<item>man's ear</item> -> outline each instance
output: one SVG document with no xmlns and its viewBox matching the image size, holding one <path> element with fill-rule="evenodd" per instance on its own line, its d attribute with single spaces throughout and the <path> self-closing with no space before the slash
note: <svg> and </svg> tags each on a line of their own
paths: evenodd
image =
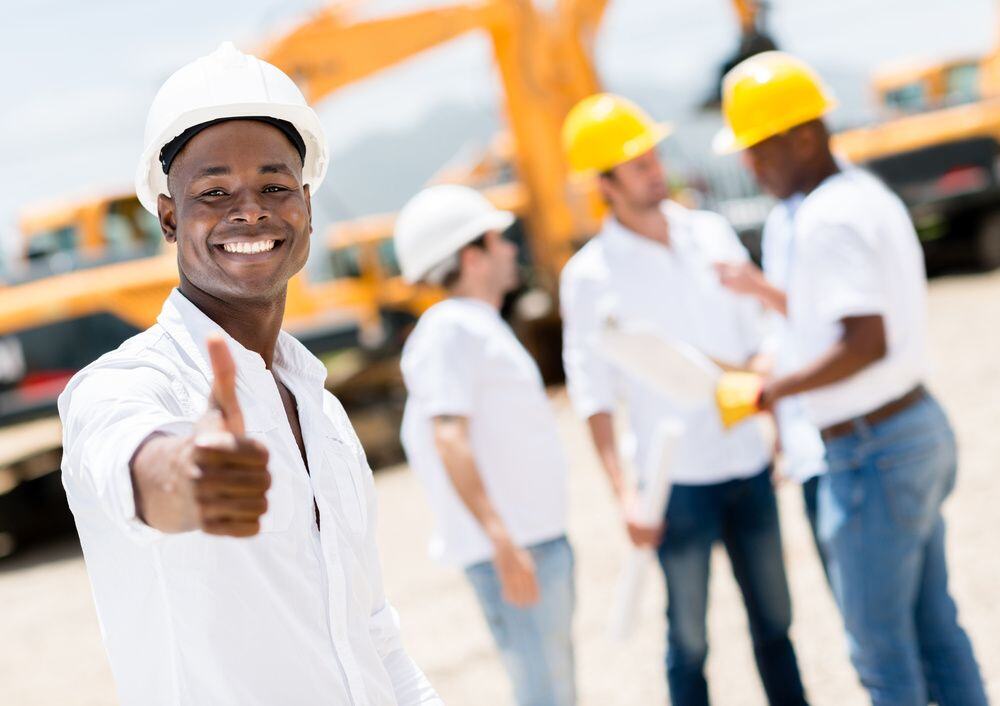
<svg viewBox="0 0 1000 706">
<path fill-rule="evenodd" d="M 604 202 L 610 205 L 612 202 L 612 195 L 615 184 L 615 178 L 613 174 L 609 173 L 601 173 L 597 179 L 597 183 L 599 192 Z"/>
<path fill-rule="evenodd" d="M 822 129 L 822 124 L 817 121 L 811 121 L 789 132 L 793 153 L 799 155 L 814 155 L 820 147 L 825 135 Z"/>
<path fill-rule="evenodd" d="M 177 235 L 176 212 L 174 202 L 172 198 L 163 194 L 159 194 L 157 202 L 158 219 L 161 230 L 165 239 L 169 243 L 175 243 L 177 239 Z"/>
<path fill-rule="evenodd" d="M 312 218 L 311 197 L 310 185 L 306 184 L 303 187 L 305 201 L 309 222 L 309 233 L 312 234 L 313 232 Z"/>
</svg>

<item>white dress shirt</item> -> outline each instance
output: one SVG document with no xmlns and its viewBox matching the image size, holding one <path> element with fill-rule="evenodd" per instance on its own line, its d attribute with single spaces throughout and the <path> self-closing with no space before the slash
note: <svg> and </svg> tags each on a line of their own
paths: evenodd
<svg viewBox="0 0 1000 706">
<path fill-rule="evenodd" d="M 625 400 L 631 431 L 626 448 L 642 481 L 655 457 L 650 446 L 660 422 L 669 419 L 684 424 L 685 430 L 670 474 L 674 483 L 702 485 L 750 476 L 763 470 L 771 456 L 758 420 L 753 418 L 725 431 L 712 399 L 696 410 L 681 410 L 636 380 L 619 374 L 598 352 L 597 340 L 604 321 L 610 316 L 623 325 L 655 330 L 668 339 L 688 343 L 719 362 L 742 366 L 756 352 L 762 337 L 761 307 L 750 298 L 733 294 L 721 285 L 713 266 L 717 262 L 747 259 L 748 255 L 729 224 L 720 216 L 711 212 L 689 210 L 673 202 L 664 202 L 670 237 L 669 248 L 632 232 L 610 217 L 600 233 L 571 258 L 561 274 L 561 302 L 564 325 L 564 361 L 570 398 L 578 415 L 584 419 L 600 412 L 613 412 L 619 399 Z"/>
<path fill-rule="evenodd" d="M 129 706 L 323 705 L 380 706 L 440 703 L 429 683 L 402 648 L 395 611 L 385 599 L 375 539 L 376 500 L 373 479 L 362 448 L 340 403 L 324 389 L 325 367 L 288 333 L 279 335 L 273 370 L 295 397 L 309 464 L 308 473 L 291 431 L 275 381 L 258 354 L 244 349 L 175 289 L 166 302 L 156 324 L 74 376 L 58 402 L 64 426 L 63 480 L 81 539 L 103 635 L 122 704 Z M 129 466 L 137 446 L 154 431 L 187 435 L 206 408 L 212 377 L 204 339 L 212 333 L 224 335 L 237 365 L 237 392 L 248 434 L 269 448 L 272 483 L 259 534 L 251 538 L 217 537 L 198 531 L 165 535 L 137 519 Z M 314 500 L 319 510 L 322 531 L 317 528 Z"/>
<path fill-rule="evenodd" d="M 867 413 L 907 393 L 925 378 L 927 367 L 926 312 L 926 278 L 920 245 L 905 205 L 880 181 L 861 169 L 848 168 L 832 176 L 807 195 L 794 214 L 794 245 L 788 293 L 789 322 L 796 353 L 803 367 L 827 353 L 843 335 L 843 318 L 868 315 L 882 315 L 888 347 L 885 357 L 843 381 L 805 393 L 801 396 L 810 421 L 821 428 Z"/>
<path fill-rule="evenodd" d="M 428 495 L 436 523 L 430 546 L 431 555 L 444 563 L 463 567 L 493 558 L 493 549 L 483 530 L 457 494 L 435 446 L 433 435 L 433 417 L 443 415 L 463 416 L 469 419 L 470 444 L 486 493 L 515 543 L 526 547 L 565 535 L 566 527 L 566 461 L 559 440 L 555 418 L 537 365 L 499 313 L 483 301 L 455 297 L 436 304 L 425 312 L 404 345 L 401 366 L 408 393 L 402 428 L 402 439 L 410 464 Z"/>
<path fill-rule="evenodd" d="M 806 415 L 801 397 L 792 395 L 779 401 L 774 412 L 782 449 L 782 473 L 793 480 L 803 482 L 826 471 L 825 451 L 819 431 Z M 765 277 L 774 286 L 787 293 L 794 246 L 794 216 L 803 200 L 801 193 L 777 203 L 768 216 L 762 234 L 762 266 Z M 781 376 L 799 369 L 802 365 L 786 316 L 774 311 L 768 313 L 770 328 L 770 341 L 767 345 L 774 357 L 774 376 Z"/>
</svg>

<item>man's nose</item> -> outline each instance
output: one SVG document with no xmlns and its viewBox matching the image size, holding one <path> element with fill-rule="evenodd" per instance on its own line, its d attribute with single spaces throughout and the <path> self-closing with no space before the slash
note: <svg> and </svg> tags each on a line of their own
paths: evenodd
<svg viewBox="0 0 1000 706">
<path fill-rule="evenodd" d="M 249 189 L 245 189 L 238 193 L 227 216 L 227 220 L 232 223 L 242 223 L 253 225 L 269 218 L 269 209 L 264 205 L 262 196 Z"/>
</svg>

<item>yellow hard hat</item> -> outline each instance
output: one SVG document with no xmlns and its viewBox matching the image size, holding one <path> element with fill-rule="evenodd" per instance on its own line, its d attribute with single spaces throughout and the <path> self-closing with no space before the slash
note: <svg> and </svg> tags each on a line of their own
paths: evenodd
<svg viewBox="0 0 1000 706">
<path fill-rule="evenodd" d="M 578 103 L 569 112 L 563 124 L 562 135 L 563 145 L 571 171 L 580 174 L 588 174 L 604 172 L 645 153 L 652 149 L 672 131 L 668 125 L 654 122 L 647 113 L 634 103 L 622 97 L 607 93 L 591 95 Z"/>
<path fill-rule="evenodd" d="M 723 99 L 722 110 L 726 125 L 713 139 L 713 149 L 721 155 L 745 149 L 797 126 L 823 116 L 836 106 L 836 102 L 816 72 L 799 59 L 780 51 L 769 51 L 754 56 L 740 63 L 727 73 L 723 80 Z"/>
</svg>

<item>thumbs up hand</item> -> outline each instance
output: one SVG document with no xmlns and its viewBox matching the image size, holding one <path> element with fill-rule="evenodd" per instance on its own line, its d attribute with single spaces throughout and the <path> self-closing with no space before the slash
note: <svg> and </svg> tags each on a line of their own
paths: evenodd
<svg viewBox="0 0 1000 706">
<path fill-rule="evenodd" d="M 244 423 L 236 392 L 236 368 L 228 348 L 221 338 L 213 337 L 207 341 L 214 378 L 209 407 L 197 424 L 193 436 L 185 438 L 160 436 L 152 436 L 140 447 L 132 461 L 132 476 L 138 516 L 150 526 L 165 532 L 178 532 L 200 529 L 210 534 L 243 537 L 257 534 L 261 517 L 267 510 L 266 492 L 270 485 L 270 475 L 267 469 L 268 451 L 263 445 L 244 436 Z"/>
</svg>

